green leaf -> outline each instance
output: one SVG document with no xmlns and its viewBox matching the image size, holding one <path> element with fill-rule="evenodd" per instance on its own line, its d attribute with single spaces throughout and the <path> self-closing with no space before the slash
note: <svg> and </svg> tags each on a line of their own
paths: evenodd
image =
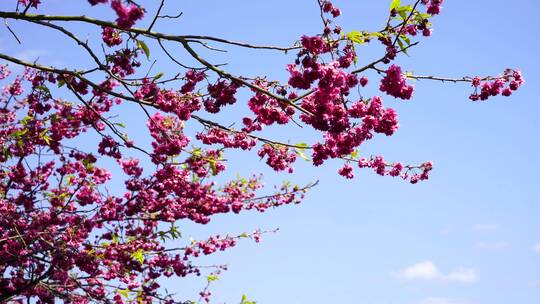
<svg viewBox="0 0 540 304">
<path fill-rule="evenodd" d="M 171 231 L 169 231 L 172 238 L 173 239 L 181 238 L 182 236 L 181 232 L 179 231 L 177 227 L 173 225 L 170 230 Z"/>
<path fill-rule="evenodd" d="M 22 130 L 18 130 L 12 133 L 11 136 L 15 138 L 20 138 L 25 135 L 28 131 L 28 129 L 20 129 Z"/>
<path fill-rule="evenodd" d="M 9 149 L 10 148 L 4 147 L 3 148 L 3 154 L 6 159 L 10 159 L 12 157 L 12 153 L 11 152 Z"/>
<path fill-rule="evenodd" d="M 118 290 L 118 293 L 124 297 L 129 299 L 129 294 L 130 290 L 128 289 L 122 289 Z"/>
<path fill-rule="evenodd" d="M 391 4 L 390 5 L 390 10 L 397 9 L 401 4 L 401 0 L 392 0 Z"/>
<path fill-rule="evenodd" d="M 247 238 L 250 236 L 246 233 L 243 233 L 238 236 L 241 238 Z"/>
<path fill-rule="evenodd" d="M 302 158 L 307 161 L 310 161 L 309 157 L 302 151 L 304 150 L 296 149 L 296 151 L 295 151 L 297 155 L 298 155 Z"/>
<path fill-rule="evenodd" d="M 310 161 L 309 157 L 307 157 L 305 153 L 304 154 L 305 149 L 309 147 L 309 144 L 305 143 L 306 142 L 302 142 L 295 145 L 295 150 L 296 154 L 300 156 L 302 158 L 307 161 Z"/>
<path fill-rule="evenodd" d="M 217 164 L 216 160 L 212 159 L 210 159 L 208 160 L 211 171 L 213 176 L 217 175 L 219 173 L 217 169 L 216 162 Z"/>
<path fill-rule="evenodd" d="M 403 53 L 406 53 L 404 54 L 408 55 L 407 50 L 402 40 L 398 38 L 397 41 L 397 42 Z"/>
<path fill-rule="evenodd" d="M 408 17 L 408 13 L 411 12 L 412 12 L 412 6 L 408 5 L 400 7 L 397 10 L 397 12 L 403 20 L 406 20 Z"/>
<path fill-rule="evenodd" d="M 146 56 L 149 61 L 150 58 L 150 51 L 148 47 L 145 42 L 141 40 L 137 40 L 137 44 L 138 48 L 142 49 Z"/>
<path fill-rule="evenodd" d="M 369 36 L 373 36 L 381 38 L 385 38 L 386 36 L 385 34 L 378 32 L 373 32 L 369 34 L 371 35 Z"/>
<path fill-rule="evenodd" d="M 209 283 L 214 281 L 219 280 L 219 277 L 215 275 L 212 274 L 207 276 L 207 280 Z"/>
<path fill-rule="evenodd" d="M 40 138 L 42 138 L 46 136 L 48 131 L 48 128 L 47 128 L 43 130 L 39 133 Z"/>
<path fill-rule="evenodd" d="M 41 85 L 37 86 L 34 88 L 40 91 L 44 91 L 50 94 L 50 91 L 48 87 Z"/>
<path fill-rule="evenodd" d="M 161 78 L 164 74 L 165 73 L 161 72 L 157 74 L 152 78 L 155 80 L 157 80 Z"/>
<path fill-rule="evenodd" d="M 409 37 L 405 36 L 407 35 L 402 35 L 401 37 L 406 44 L 409 45 L 411 44 L 411 41 L 410 41 Z"/>
<path fill-rule="evenodd" d="M 244 295 L 246 294 L 242 295 L 241 303 L 239 304 L 256 304 L 256 302 L 254 301 L 250 301 L 248 300 L 246 295 Z"/>
<path fill-rule="evenodd" d="M 411 12 L 413 8 L 409 5 L 404 5 L 406 6 L 402 6 L 396 9 L 398 13 L 404 13 Z"/>
<path fill-rule="evenodd" d="M 144 256 L 143 251 L 142 249 L 138 249 L 137 251 L 131 254 L 131 256 L 134 260 L 138 262 L 142 265 L 144 262 Z"/>
<path fill-rule="evenodd" d="M 25 116 L 22 120 L 21 118 L 21 124 L 25 125 L 34 117 L 29 116 Z"/>
<path fill-rule="evenodd" d="M 352 31 L 347 34 L 347 39 L 359 44 L 364 44 L 365 42 L 364 38 L 364 34 L 358 31 Z"/>
<path fill-rule="evenodd" d="M 47 143 L 45 144 L 50 145 L 51 137 L 47 136 L 49 135 L 45 135 L 41 138 Z"/>
</svg>

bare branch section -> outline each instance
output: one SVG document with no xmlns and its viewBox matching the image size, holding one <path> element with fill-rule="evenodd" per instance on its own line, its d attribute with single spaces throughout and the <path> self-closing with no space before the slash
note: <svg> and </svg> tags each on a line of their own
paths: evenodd
<svg viewBox="0 0 540 304">
<path fill-rule="evenodd" d="M 300 46 L 284 47 L 265 45 L 259 45 L 225 39 L 211 36 L 191 35 L 171 35 L 152 31 L 151 29 L 132 28 L 128 29 L 123 28 L 114 23 L 96 19 L 85 16 L 58 16 L 50 15 L 28 14 L 24 14 L 12 12 L 0 12 L 0 17 L 10 19 L 33 21 L 74 21 L 97 25 L 104 27 L 108 27 L 136 34 L 141 34 L 148 37 L 165 40 L 180 42 L 182 42 L 188 39 L 197 40 L 206 40 L 211 41 L 248 48 L 274 50 L 285 52 L 301 48 Z"/>
</svg>

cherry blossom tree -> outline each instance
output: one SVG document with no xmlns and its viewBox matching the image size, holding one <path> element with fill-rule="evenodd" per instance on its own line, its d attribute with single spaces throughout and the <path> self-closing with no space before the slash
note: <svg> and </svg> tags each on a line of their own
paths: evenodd
<svg viewBox="0 0 540 304">
<path fill-rule="evenodd" d="M 413 184 L 427 179 L 433 166 L 430 162 L 409 165 L 377 155 L 360 155 L 357 149 L 374 138 L 394 135 L 399 126 L 397 112 L 382 102 L 386 95 L 407 101 L 414 97 L 413 79 L 460 83 L 471 88 L 470 101 L 484 101 L 496 95 L 509 96 L 525 82 L 519 70 L 507 69 L 497 76 L 452 78 L 417 75 L 404 71 L 395 60 L 432 34 L 432 18 L 440 13 L 443 0 L 391 1 L 388 17 L 379 31 L 342 29 L 338 24 L 341 11 L 328 0 L 313 0 L 320 10 L 321 30 L 319 35 L 299 37 L 288 46 L 257 45 L 218 37 L 158 32 L 153 29 L 161 20 L 179 18 L 161 13 L 168 2 L 161 0 L 155 11 L 147 10 L 134 0 L 82 0 L 89 10 L 78 15 L 40 15 L 41 0 L 12 0 L 13 11 L 0 11 L 14 43 L 21 40 L 9 24 L 22 23 L 37 25 L 43 33 L 56 32 L 82 50 L 93 64 L 92 68 L 68 68 L 42 62 L 31 62 L 1 52 L 0 78 L 4 83 L 0 96 L 0 255 L 0 302 L 28 303 L 193 303 L 195 299 L 182 299 L 160 288 L 159 280 L 205 275 L 208 284 L 200 293 L 200 301 L 210 301 L 209 286 L 226 267 L 217 265 L 210 268 L 197 267 L 197 257 L 225 250 L 244 238 L 258 241 L 263 231 L 233 235 L 215 235 L 203 240 L 184 240 L 179 231 L 179 224 L 186 220 L 205 225 L 217 214 L 235 214 L 252 210 L 260 212 L 283 205 L 299 203 L 314 183 L 300 186 L 286 183 L 271 190 L 263 190 L 260 174 L 223 181 L 217 178 L 227 169 L 226 153 L 232 149 L 256 154 L 276 172 L 293 173 L 294 164 L 301 158 L 321 168 L 331 158 L 344 164 L 337 173 L 351 180 L 355 171 L 365 167 L 380 175 L 397 177 Z M 214 64 L 199 51 L 218 51 L 222 47 L 295 54 L 282 71 L 289 80 L 285 83 L 269 79 L 264 75 L 249 77 L 231 74 L 223 65 Z M 123 130 L 122 117 L 109 115 L 122 102 L 143 112 L 151 144 L 136 142 Z M 270 126 L 281 128 L 301 126 L 319 139 L 310 143 L 295 143 L 266 136 L 265 131 Z M 235 127 L 219 123 L 220 112 L 227 107 L 245 108 L 251 114 L 237 117 Z M 122 169 L 120 195 L 111 194 L 112 172 L 101 164 L 107 160 Z M 357 49 L 382 44 L 385 52 L 371 62 L 357 56 Z M 174 76 L 152 71 L 152 59 L 176 66 L 180 72 Z M 80 23 L 100 33 L 102 42 L 81 40 Z M 115 15 L 115 20 L 93 17 L 94 6 L 108 7 Z M 196 65 L 191 66 L 170 50 L 174 47 L 182 49 Z M 364 87 L 377 86 L 382 96 L 363 96 Z M 91 148 L 81 144 L 89 138 L 99 138 Z M 24 67 L 21 73 L 10 75 L 14 67 Z M 239 98 L 239 91 L 247 92 L 249 99 Z M 381 77 L 366 77 L 368 70 Z"/>
</svg>

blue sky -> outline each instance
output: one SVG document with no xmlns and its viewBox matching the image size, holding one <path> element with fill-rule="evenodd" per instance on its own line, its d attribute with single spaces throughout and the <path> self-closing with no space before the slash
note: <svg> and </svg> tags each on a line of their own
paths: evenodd
<svg viewBox="0 0 540 304">
<path fill-rule="evenodd" d="M 429 181 L 415 185 L 359 170 L 354 180 L 348 181 L 337 175 L 338 161 L 316 169 L 299 161 L 294 175 L 274 174 L 253 154 L 230 153 L 230 174 L 264 172 L 268 186 L 285 179 L 300 183 L 321 180 L 301 205 L 270 210 L 263 214 L 218 217 L 205 227 L 184 223 L 183 234 L 202 238 L 214 232 L 237 234 L 247 230 L 281 228 L 278 233 L 265 235 L 259 245 L 244 240 L 237 247 L 208 259 L 208 263 L 228 263 L 230 267 L 213 286 L 214 303 L 237 303 L 243 293 L 259 303 L 465 304 L 540 304 L 540 203 L 538 194 L 540 110 L 538 99 L 540 41 L 534 31 L 540 3 L 534 0 L 500 1 L 447 1 L 440 16 L 434 18 L 434 34 L 397 61 L 404 69 L 423 75 L 458 76 L 495 75 L 510 67 L 522 69 L 527 83 L 511 98 L 495 97 L 484 103 L 471 103 L 467 98 L 471 91 L 469 86 L 420 81 L 415 83 L 415 98 L 406 102 L 384 96 L 385 103 L 398 111 L 401 127 L 393 137 L 378 137 L 360 150 L 365 154 L 382 154 L 391 160 L 415 163 L 431 160 L 436 165 Z M 165 12 L 172 14 L 183 11 L 183 18 L 158 25 L 155 30 L 181 34 L 204 34 L 261 44 L 290 45 L 303 34 L 317 34 L 321 28 L 316 0 L 276 1 L 186 1 L 170 1 Z M 67 41 L 23 23 L 12 24 L 24 43 L 18 47 L 4 28 L 0 31 L 0 51 L 59 66 L 78 66 L 90 63 Z M 204 53 L 216 63 L 228 62 L 228 71 L 247 76 L 266 74 L 269 78 L 286 80 L 285 66 L 294 55 L 230 48 L 226 54 Z M 338 20 L 345 30 L 379 30 L 386 20 L 389 1 L 341 1 L 334 2 L 344 13 Z M 91 8 L 85 2 L 46 0 L 42 10 L 60 14 L 86 14 L 104 17 L 105 8 Z M 122 111 L 132 132 L 142 134 L 144 117 L 135 106 L 125 105 Z M 316 139 L 308 132 L 292 128 L 269 130 L 272 136 L 297 142 Z M 177 280 L 164 283 L 168 289 L 190 295 L 205 282 Z M 359 48 L 359 64 L 380 57 L 380 47 Z M 173 74 L 177 72 L 156 49 L 157 69 Z M 226 112 L 221 121 L 232 122 L 243 110 L 239 106 Z M 81 26 L 77 33 L 93 42 L 99 43 L 97 34 Z M 365 95 L 377 94 L 377 78 L 372 74 L 371 86 Z M 146 1 L 148 10 L 153 11 L 158 1 Z M 2 0 L 0 10 L 13 8 Z M 187 58 L 179 49 L 175 49 L 180 58 Z"/>
</svg>

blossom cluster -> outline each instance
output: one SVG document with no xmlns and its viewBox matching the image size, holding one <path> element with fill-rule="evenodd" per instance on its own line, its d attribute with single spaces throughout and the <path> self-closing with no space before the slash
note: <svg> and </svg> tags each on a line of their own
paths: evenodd
<svg viewBox="0 0 540 304">
<path fill-rule="evenodd" d="M 506 96 L 510 96 L 512 92 L 518 90 L 520 86 L 524 83 L 524 79 L 521 72 L 516 70 L 507 69 L 502 76 L 496 78 L 492 80 L 483 80 L 479 77 L 472 78 L 472 85 L 475 89 L 474 93 L 471 94 L 469 98 L 473 101 L 486 100 L 490 97 L 500 95 Z"/>
<path fill-rule="evenodd" d="M 288 147 L 284 146 L 280 146 L 276 147 L 269 144 L 264 144 L 262 148 L 258 152 L 258 154 L 261 158 L 268 157 L 266 163 L 272 168 L 277 171 L 288 170 L 289 174 L 293 172 L 293 168 L 290 165 L 296 161 L 296 154 L 290 152 Z"/>
<path fill-rule="evenodd" d="M 392 65 L 386 70 L 386 75 L 381 81 L 379 89 L 384 92 L 394 97 L 403 99 L 407 100 L 411 98 L 414 90 L 413 86 L 406 83 L 407 78 L 402 72 L 401 68 L 396 65 Z"/>
<path fill-rule="evenodd" d="M 110 27 L 103 27 L 102 34 L 102 38 L 106 45 L 110 47 L 116 46 L 121 44 L 123 40 L 119 32 L 116 30 Z"/>
<path fill-rule="evenodd" d="M 163 247 L 162 238 L 179 239 L 179 233 L 174 230 L 163 230 L 161 223 L 172 223 L 184 219 L 203 224 L 208 223 L 215 214 L 253 210 L 264 211 L 269 208 L 299 202 L 306 190 L 286 185 L 272 194 L 259 198 L 256 193 L 262 186 L 259 177 L 233 179 L 220 186 L 213 181 L 203 181 L 207 176 L 221 174 L 225 169 L 221 150 L 204 149 L 185 151 L 190 140 L 183 132 L 182 114 L 157 99 L 153 101 L 174 115 L 153 114 L 148 121 L 148 129 L 153 139 L 151 156 L 157 168 L 145 176 L 140 159 L 123 155 L 133 144 L 104 133 L 92 152 L 84 151 L 69 146 L 68 140 L 82 137 L 90 128 L 105 133 L 106 127 L 96 125 L 105 119 L 102 115 L 108 112 L 118 103 L 106 92 L 115 88 L 111 79 L 103 83 L 102 90 L 87 90 L 74 78 L 26 69 L 23 74 L 11 80 L 0 96 L 0 104 L 4 110 L 0 114 L 0 143 L 3 148 L 0 159 L 3 168 L 0 172 L 0 212 L 0 270 L 5 275 L 0 282 L 0 295 L 22 295 L 35 299 L 41 303 L 53 303 L 60 291 L 70 295 L 65 299 L 77 303 L 86 303 L 91 300 L 124 303 L 126 297 L 117 290 L 138 290 L 141 302 L 150 303 L 160 287 L 156 280 L 160 277 L 198 275 L 202 270 L 191 264 L 197 254 L 181 254 Z M 43 86 L 60 82 L 69 84 L 71 91 L 90 96 L 87 105 L 79 105 L 53 98 Z M 111 182 L 112 174 L 110 170 L 99 165 L 103 158 L 114 160 L 126 175 L 124 193 L 117 197 L 106 191 L 106 185 Z M 197 243 L 197 249 L 206 255 L 233 246 L 236 242 L 215 237 Z M 148 81 L 136 95 L 141 99 L 168 98 L 168 90 L 155 90 Z M 43 289 L 39 284 L 27 287 L 32 276 L 41 276 L 56 286 L 65 286 L 60 290 Z M 169 160 L 185 152 L 183 160 L 176 162 Z M 29 92 L 15 103 L 9 101 Z M 2 72 L 8 78 L 9 70 L 4 66 Z M 258 240 L 258 234 L 254 234 L 253 239 Z M 74 271 L 82 276 L 73 276 Z M 29 165 L 36 160 L 36 166 Z"/>
<path fill-rule="evenodd" d="M 116 23 L 121 27 L 127 29 L 131 28 L 137 20 L 141 19 L 144 15 L 144 10 L 138 5 L 134 3 L 130 3 L 129 5 L 125 5 L 121 0 L 112 0 L 111 5 L 112 9 L 116 12 L 117 16 Z"/>
<path fill-rule="evenodd" d="M 255 146 L 257 142 L 252 138 L 251 138 L 244 132 L 228 132 L 219 128 L 211 128 L 205 132 L 201 132 L 197 133 L 196 138 L 206 145 L 219 144 L 226 148 L 239 148 L 243 150 L 249 150 Z"/>
<path fill-rule="evenodd" d="M 443 0 L 422 0 L 421 3 L 427 6 L 427 13 L 432 15 L 436 15 L 440 13 Z"/>
</svg>

